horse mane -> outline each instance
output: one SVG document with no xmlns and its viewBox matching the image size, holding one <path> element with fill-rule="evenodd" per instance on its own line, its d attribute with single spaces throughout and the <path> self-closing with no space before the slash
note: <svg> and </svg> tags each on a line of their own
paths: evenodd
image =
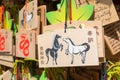
<svg viewBox="0 0 120 80">
<path fill-rule="evenodd" d="M 53 41 L 53 45 L 52 48 L 55 48 L 53 47 L 57 48 L 58 43 L 59 45 L 58 41 L 57 34 L 56 34 Z M 56 45 L 56 43 L 57 43 L 57 44 Z"/>
<path fill-rule="evenodd" d="M 69 38 L 68 38 L 72 44 L 73 45 L 75 45 L 71 39 Z"/>
<path fill-rule="evenodd" d="M 88 43 L 84 43 L 81 45 L 86 45 L 87 47 L 88 48 L 84 51 L 88 51 L 90 49 L 90 45 Z"/>
</svg>

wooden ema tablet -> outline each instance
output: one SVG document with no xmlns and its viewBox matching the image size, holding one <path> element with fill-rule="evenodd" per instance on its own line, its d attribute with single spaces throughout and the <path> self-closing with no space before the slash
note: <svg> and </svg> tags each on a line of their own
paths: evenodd
<svg viewBox="0 0 120 80">
<path fill-rule="evenodd" d="M 13 35 L 12 31 L 3 29 L 1 29 L 0 32 L 0 64 L 5 66 L 12 67 L 13 67 Z"/>
<path fill-rule="evenodd" d="M 115 7 L 112 1 L 113 0 L 76 0 L 76 3 L 77 7 L 78 7 L 89 4 L 93 4 L 94 6 L 95 11 L 94 12 L 94 18 L 92 18 L 96 21 L 102 21 L 102 25 L 107 25 L 111 23 L 115 22 L 119 20 L 119 18 L 116 11 Z M 87 1 L 89 2 L 86 2 Z"/>
<path fill-rule="evenodd" d="M 13 56 L 7 55 L 0 55 L 0 59 L 5 61 L 12 62 L 13 62 Z"/>
<path fill-rule="evenodd" d="M 0 29 L 0 54 L 4 54 L 5 53 L 7 55 L 12 55 L 12 49 L 13 49 L 12 47 L 13 43 L 12 45 L 13 42 L 12 41 L 13 35 L 11 31 L 10 30 Z"/>
<path fill-rule="evenodd" d="M 105 29 L 105 39 L 108 46 L 113 55 L 118 54 L 116 53 L 120 53 L 120 22 L 119 21 L 117 22 L 112 24 L 104 27 Z"/>
<path fill-rule="evenodd" d="M 13 61 L 14 63 L 13 55 L 7 55 L 7 53 L 5 54 L 0 54 L 0 64 L 5 66 L 12 67 L 13 67 Z"/>
<path fill-rule="evenodd" d="M 36 58 L 35 53 L 35 33 L 36 32 L 27 30 L 23 30 L 19 32 L 16 34 L 16 55 L 17 57 L 28 58 Z"/>
<path fill-rule="evenodd" d="M 67 23 L 67 27 L 71 29 L 76 29 L 80 28 L 78 29 L 82 28 L 83 29 L 88 28 L 92 28 L 96 29 L 97 36 L 98 46 L 99 56 L 100 58 L 104 58 L 105 57 L 104 42 L 104 31 L 102 25 L 100 21 L 72 21 L 72 24 L 70 24 L 69 20 Z M 60 23 L 58 24 L 50 25 L 43 27 L 43 33 L 50 32 L 54 32 L 56 30 L 60 30 L 61 28 L 64 32 L 64 23 Z"/>
<path fill-rule="evenodd" d="M 96 30 L 92 28 L 88 28 L 86 29 L 76 29 L 70 30 L 72 29 L 67 29 L 67 31 L 68 32 L 64 33 L 64 30 L 56 30 L 53 32 L 44 33 L 44 34 L 38 36 L 38 48 L 39 62 L 39 66 L 40 68 L 45 67 L 59 67 L 76 66 L 90 66 L 97 65 L 99 64 L 98 57 L 98 47 L 96 35 Z M 78 55 L 73 55 L 76 53 L 78 53 Z M 82 54 L 81 52 L 82 52 L 84 53 Z M 84 50 L 82 49 L 86 49 Z M 82 50 L 84 51 L 80 51 Z M 83 52 L 85 51 L 85 53 Z M 85 57 L 86 55 L 86 59 Z"/>
<path fill-rule="evenodd" d="M 19 25 L 21 29 L 22 27 L 22 30 L 25 23 L 23 22 L 25 22 L 24 19 L 24 14 L 26 14 L 26 30 L 34 29 L 37 28 L 37 23 L 36 25 L 37 19 L 37 0 L 34 0 L 28 3 L 27 2 L 27 11 L 25 7 L 26 7 L 25 5 L 19 12 Z"/>
<path fill-rule="evenodd" d="M 13 68 L 14 64 L 13 66 L 13 62 L 10 61 L 0 60 L 0 64 L 5 66 Z"/>
</svg>

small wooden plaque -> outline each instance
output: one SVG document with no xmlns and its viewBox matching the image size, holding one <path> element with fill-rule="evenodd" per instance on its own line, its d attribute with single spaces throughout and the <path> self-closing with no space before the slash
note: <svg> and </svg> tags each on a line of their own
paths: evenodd
<svg viewBox="0 0 120 80">
<path fill-rule="evenodd" d="M 13 50 L 12 46 L 13 44 L 12 40 L 13 36 L 12 31 L 3 29 L 1 29 L 0 32 L 0 53 L 2 54 L 3 53 L 7 53 L 8 55 L 12 55 L 12 48 Z"/>
<path fill-rule="evenodd" d="M 111 23 L 115 22 L 119 20 L 119 18 L 114 5 L 112 0 L 76 0 L 76 3 L 77 7 L 80 7 L 81 5 L 92 4 L 94 5 L 94 10 L 95 8 L 94 15 L 94 20 L 97 21 L 102 21 L 102 25 L 107 25 Z"/>
<path fill-rule="evenodd" d="M 67 28 L 72 29 L 79 29 L 77 28 L 81 29 L 88 28 L 92 28 L 96 29 L 97 37 L 98 46 L 99 56 L 100 58 L 104 58 L 105 56 L 105 51 L 104 47 L 105 49 L 104 42 L 104 31 L 102 25 L 103 24 L 99 21 L 72 21 L 71 25 L 69 21 L 67 23 Z M 60 23 L 58 24 L 50 25 L 43 27 L 43 33 L 49 32 L 53 32 L 57 30 L 61 30 L 61 28 L 64 32 L 64 27 L 65 27 L 64 23 Z M 67 30 L 66 31 L 67 33 Z"/>
<path fill-rule="evenodd" d="M 37 23 L 36 25 L 37 19 L 37 0 L 34 0 L 30 2 L 27 4 L 27 10 L 25 10 L 25 5 L 19 12 L 19 24 L 20 28 L 22 28 L 23 30 L 24 26 L 23 28 L 24 24 L 24 13 L 26 13 L 26 29 L 28 30 L 37 28 Z"/>
<path fill-rule="evenodd" d="M 17 57 L 28 58 L 35 58 L 35 32 L 34 31 L 30 31 L 24 30 L 26 31 L 21 31 L 16 34 L 16 55 Z"/>
<path fill-rule="evenodd" d="M 44 33 L 44 34 L 38 36 L 38 47 L 39 63 L 39 67 L 59 67 L 76 66 L 89 66 L 98 65 L 99 61 L 98 60 L 98 47 L 96 35 L 96 30 L 92 28 L 89 28 L 85 29 L 72 29 L 74 30 L 68 29 L 66 33 L 64 33 L 64 30 L 56 30 L 53 32 Z M 85 51 L 86 57 L 86 59 L 84 53 L 84 52 Z M 84 50 L 82 49 L 86 49 Z M 82 53 L 83 51 L 83 55 Z M 78 52 L 78 56 L 77 54 Z M 77 55 L 74 55 L 75 54 Z"/>
</svg>

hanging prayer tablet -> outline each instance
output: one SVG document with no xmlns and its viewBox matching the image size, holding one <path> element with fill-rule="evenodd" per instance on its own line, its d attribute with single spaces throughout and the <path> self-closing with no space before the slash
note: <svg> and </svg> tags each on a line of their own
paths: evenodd
<svg viewBox="0 0 120 80">
<path fill-rule="evenodd" d="M 37 0 L 34 0 L 32 1 L 28 3 L 26 3 L 28 4 L 24 6 L 19 12 L 19 24 L 20 28 L 24 28 L 22 27 L 26 24 L 26 29 L 33 29 L 37 27 L 37 23 L 36 25 L 37 19 Z M 26 16 L 26 21 L 24 21 L 24 19 Z M 27 23 L 25 23 L 25 22 L 26 22 Z"/>
<path fill-rule="evenodd" d="M 0 64 L 5 66 L 12 67 L 13 67 L 13 33 L 9 30 L 1 29 L 0 32 Z"/>
<path fill-rule="evenodd" d="M 12 39 L 13 35 L 11 31 L 9 30 L 1 29 L 0 32 L 0 52 L 9 54 L 10 55 L 11 54 L 12 56 L 12 47 L 13 43 L 12 45 Z"/>
<path fill-rule="evenodd" d="M 35 58 L 35 32 L 34 31 L 30 31 L 27 30 L 19 32 L 16 34 L 16 55 L 17 57 L 28 58 Z"/>
<path fill-rule="evenodd" d="M 76 0 L 77 7 L 82 7 L 84 5 L 89 4 L 93 4 L 94 6 L 94 20 L 98 21 L 102 21 L 102 24 L 105 25 L 115 22 L 119 20 L 119 18 L 114 5 L 112 1 L 113 0 Z"/>
<path fill-rule="evenodd" d="M 105 52 L 104 47 L 105 49 L 104 44 L 104 32 L 101 21 L 72 21 L 71 25 L 69 21 L 67 23 L 67 28 L 69 29 L 73 29 L 71 30 L 76 29 L 81 29 L 88 28 L 92 28 L 96 29 L 97 39 L 98 45 L 98 49 L 99 57 L 101 58 L 105 57 Z M 63 31 L 64 31 L 63 27 L 64 29 L 64 25 L 65 27 L 64 23 L 60 23 L 58 24 L 50 25 L 43 27 L 43 33 L 50 32 L 54 32 L 55 30 L 59 30 L 63 29 Z"/>
<path fill-rule="evenodd" d="M 11 56 L 4 56 L 3 57 L 5 59 L 2 59 L 4 60 L 0 59 L 0 64 L 5 66 L 13 68 L 14 65 L 13 62 L 14 61 L 8 61 L 7 60 L 8 57 L 10 60 L 10 57 L 12 57 L 12 60 L 13 60 L 13 57 Z M 5 58 L 4 57 L 5 57 L 7 58 Z"/>
<path fill-rule="evenodd" d="M 98 65 L 98 50 L 96 30 L 92 28 L 87 28 L 89 29 L 76 29 L 70 30 L 72 29 L 67 29 L 67 33 L 63 33 L 65 32 L 62 30 L 57 30 L 53 32 L 44 33 L 44 34 L 38 36 L 38 47 L 39 63 L 39 67 L 60 67 L 77 66 L 89 66 Z"/>
</svg>

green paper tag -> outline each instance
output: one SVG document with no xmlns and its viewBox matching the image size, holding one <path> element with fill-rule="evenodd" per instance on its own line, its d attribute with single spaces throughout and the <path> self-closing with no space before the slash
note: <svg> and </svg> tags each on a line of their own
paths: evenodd
<svg viewBox="0 0 120 80">
<path fill-rule="evenodd" d="M 94 6 L 90 4 L 91 5 L 84 5 L 78 8 L 77 9 L 75 0 L 72 0 L 71 4 L 72 2 L 71 6 L 72 4 L 72 20 L 89 20 L 90 19 L 92 15 L 94 10 Z M 46 13 L 46 16 L 48 20 L 50 23 L 50 24 L 54 24 L 62 22 L 65 22 L 65 18 L 66 6 L 66 0 L 62 0 L 60 4 L 57 5 L 60 7 L 60 11 L 53 11 Z M 70 16 L 68 15 L 67 15 L 68 17 Z"/>
</svg>

